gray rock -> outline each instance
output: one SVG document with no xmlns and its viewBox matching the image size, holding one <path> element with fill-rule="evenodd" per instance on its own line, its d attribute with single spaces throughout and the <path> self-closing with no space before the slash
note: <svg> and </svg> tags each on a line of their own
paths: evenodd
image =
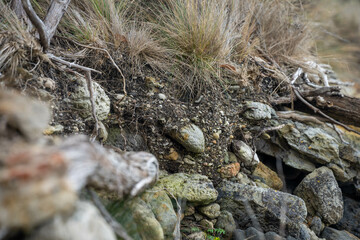
<svg viewBox="0 0 360 240">
<path fill-rule="evenodd" d="M 170 136 L 176 141 L 179 143 L 189 151 L 195 153 L 200 153 L 204 152 L 205 148 L 205 139 L 203 133 L 200 128 L 193 124 L 189 124 L 189 125 L 182 127 L 179 131 L 175 131 L 175 130 L 170 132 Z"/>
<path fill-rule="evenodd" d="M 299 240 L 309 240 L 311 239 L 310 234 L 310 230 L 303 222 L 300 227 L 300 231 Z"/>
<path fill-rule="evenodd" d="M 231 213 L 227 211 L 221 211 L 220 216 L 219 216 L 215 225 L 216 228 L 220 228 L 225 230 L 225 234 L 224 238 L 226 239 L 230 239 L 233 235 L 233 234 L 236 229 L 236 223 Z"/>
<path fill-rule="evenodd" d="M 173 235 L 177 221 L 177 216 L 175 212 L 171 201 L 167 194 L 164 190 L 160 191 L 155 191 L 151 189 L 144 193 L 141 197 L 148 205 L 154 214 L 156 219 L 160 224 L 162 228 L 164 233 L 165 239 L 173 239 Z"/>
<path fill-rule="evenodd" d="M 193 233 L 187 236 L 187 239 L 190 240 L 206 240 L 207 238 L 207 237 L 206 233 L 202 232 L 197 232 Z"/>
<path fill-rule="evenodd" d="M 143 137 L 139 134 L 130 130 L 131 129 L 110 128 L 108 131 L 108 135 L 105 144 L 113 146 L 123 150 L 130 151 L 147 151 L 147 146 L 145 141 Z"/>
<path fill-rule="evenodd" d="M 297 169 L 307 172 L 311 172 L 315 170 L 316 169 L 315 164 L 308 160 L 303 157 L 298 156 L 294 151 L 289 151 L 286 157 L 283 158 L 283 162 L 286 163 L 284 164 L 291 167 Z"/>
<path fill-rule="evenodd" d="M 71 96 L 71 102 L 75 108 L 79 109 L 80 116 L 86 119 L 92 117 L 92 111 L 90 99 L 90 96 L 85 78 L 79 76 L 76 80 L 77 84 L 78 84 Z M 99 121 L 106 119 L 110 111 L 110 100 L 108 96 L 107 96 L 105 92 L 99 84 L 93 81 L 92 84 L 94 95 L 95 106 L 96 112 L 97 117 Z"/>
<path fill-rule="evenodd" d="M 327 227 L 326 226 L 323 232 L 322 231 L 321 237 L 326 239 L 327 240 L 358 240 L 360 239 L 344 230 L 342 231 L 337 230 L 333 228 Z"/>
<path fill-rule="evenodd" d="M 193 174 L 178 173 L 166 176 L 159 180 L 156 185 L 156 188 L 162 189 L 166 189 L 171 193 L 177 198 L 181 198 L 198 205 L 205 205 L 215 201 L 217 199 L 218 193 L 215 189 L 212 182 L 205 176 L 198 174 Z"/>
<path fill-rule="evenodd" d="M 357 236 L 358 237 L 360 237 L 360 202 L 359 202 L 347 197 L 344 197 L 344 211 L 343 218 L 334 226 L 335 228 L 345 230 Z"/>
<path fill-rule="evenodd" d="M 265 236 L 263 232 L 260 231 L 253 227 L 248 227 L 250 228 L 246 229 L 245 233 L 247 238 L 249 239 L 256 240 L 265 240 Z"/>
<path fill-rule="evenodd" d="M 274 232 L 267 232 L 265 235 L 265 239 L 268 240 L 283 240 L 285 239 L 276 233 Z"/>
<path fill-rule="evenodd" d="M 206 219 L 202 219 L 199 223 L 204 229 L 212 229 L 214 228 L 214 224 L 210 221 Z"/>
<path fill-rule="evenodd" d="M 39 230 L 32 234 L 29 240 L 80 240 L 78 239 L 96 240 L 100 239 L 105 240 L 115 240 L 117 239 L 112 229 L 108 224 L 102 217 L 97 208 L 91 204 L 87 202 L 78 202 L 74 214 L 69 218 L 65 217 L 57 216 L 49 223 L 40 228 Z"/>
<path fill-rule="evenodd" d="M 312 218 L 310 224 L 310 229 L 318 236 L 319 236 L 324 227 L 324 226 L 321 220 L 318 216 L 316 216 Z"/>
<path fill-rule="evenodd" d="M 238 229 L 236 229 L 234 233 L 234 238 L 232 239 L 237 240 L 244 240 L 246 239 L 246 235 L 244 230 Z"/>
<path fill-rule="evenodd" d="M 279 130 L 278 131 L 281 136 L 286 139 L 287 142 L 293 149 L 306 156 L 308 156 L 316 161 L 321 164 L 324 164 L 332 162 L 337 163 L 339 160 L 339 145 L 338 141 L 324 130 L 320 128 L 310 127 L 307 125 L 301 123 L 295 122 L 294 125 L 296 126 L 291 126 L 285 127 Z"/>
<path fill-rule="evenodd" d="M 310 174 L 307 175 L 297 187 L 294 192 L 294 194 L 300 197 L 305 201 L 309 216 L 313 216 L 318 215 L 324 223 L 329 224 L 334 224 L 338 222 L 342 218 L 343 214 L 343 206 L 342 193 L 338 185 L 333 173 L 328 167 L 322 167 L 317 169 Z"/>
<path fill-rule="evenodd" d="M 137 228 L 140 235 L 142 239 L 153 240 L 164 240 L 164 233 L 161 225 L 156 218 L 154 214 L 150 208 L 144 201 L 139 198 L 135 198 L 134 200 L 131 204 L 131 208 L 133 216 L 133 221 L 137 224 Z"/>
<path fill-rule="evenodd" d="M 279 232 L 280 221 L 285 223 L 287 233 L 296 237 L 299 235 L 300 225 L 305 219 L 307 213 L 305 204 L 303 200 L 293 195 L 269 189 L 256 187 L 225 181 L 220 184 L 218 189 L 219 193 L 219 202 L 223 210 L 226 210 L 232 213 L 235 219 L 241 227 L 247 227 L 252 224 L 252 219 L 256 219 L 264 231 L 270 231 Z M 285 216 L 282 218 L 281 209 L 285 206 Z M 251 210 L 255 215 L 250 214 Z"/>
<path fill-rule="evenodd" d="M 343 160 L 339 160 L 340 165 L 344 167 L 341 167 L 337 165 L 332 163 L 331 163 L 327 165 L 333 172 L 337 180 L 343 182 L 348 182 L 352 180 L 357 174 L 357 172 L 356 170 L 351 168 L 348 166 L 346 166 L 346 164 Z"/>
<path fill-rule="evenodd" d="M 271 119 L 272 113 L 274 113 L 274 110 L 269 106 L 265 104 L 258 102 L 246 102 L 245 104 L 245 108 L 244 117 L 250 120 L 260 120 Z"/>
<path fill-rule="evenodd" d="M 240 162 L 244 164 L 244 166 L 252 170 L 254 170 L 260 161 L 257 155 L 252 149 L 252 148 L 242 141 L 234 140 L 232 144 L 232 149 L 235 155 L 239 158 Z"/>
<path fill-rule="evenodd" d="M 199 211 L 206 216 L 211 219 L 213 219 L 217 218 L 220 214 L 220 205 L 216 203 L 212 203 L 212 204 L 205 206 L 199 208 Z"/>
</svg>

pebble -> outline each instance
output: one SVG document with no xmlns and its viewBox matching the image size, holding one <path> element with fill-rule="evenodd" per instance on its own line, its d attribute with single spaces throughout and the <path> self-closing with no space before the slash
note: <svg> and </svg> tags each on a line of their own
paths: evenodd
<svg viewBox="0 0 360 240">
<path fill-rule="evenodd" d="M 216 141 L 217 140 L 220 138 L 220 134 L 217 132 L 215 133 L 213 133 L 213 137 Z"/>
<path fill-rule="evenodd" d="M 159 99 L 164 100 L 167 98 L 166 95 L 165 95 L 161 93 L 158 94 Z"/>
</svg>

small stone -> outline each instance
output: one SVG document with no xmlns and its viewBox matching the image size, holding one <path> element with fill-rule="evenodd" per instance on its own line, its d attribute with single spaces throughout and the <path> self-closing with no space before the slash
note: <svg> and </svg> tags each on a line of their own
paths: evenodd
<svg viewBox="0 0 360 240">
<path fill-rule="evenodd" d="M 189 151 L 195 153 L 200 153 L 204 152 L 205 148 L 205 140 L 204 135 L 200 128 L 193 124 L 186 125 L 188 126 L 183 127 L 178 131 L 171 131 L 170 136 L 184 147 Z"/>
<path fill-rule="evenodd" d="M 184 214 L 186 216 L 190 216 L 194 214 L 195 212 L 195 207 L 192 205 L 187 205 L 185 209 Z"/>
<path fill-rule="evenodd" d="M 45 135 L 49 135 L 56 134 L 60 133 L 64 131 L 64 126 L 60 125 L 59 123 L 58 125 L 52 126 L 47 126 L 49 127 L 45 129 L 43 133 Z"/>
<path fill-rule="evenodd" d="M 200 221 L 204 218 L 204 216 L 198 213 L 196 213 L 194 214 L 195 220 L 199 222 Z"/>
<path fill-rule="evenodd" d="M 216 141 L 217 140 L 220 138 L 220 134 L 217 132 L 215 133 L 213 133 L 213 137 Z"/>
<path fill-rule="evenodd" d="M 250 120 L 260 120 L 271 119 L 272 112 L 274 112 L 274 110 L 269 106 L 265 104 L 258 102 L 246 102 L 245 105 L 245 112 L 244 114 L 245 118 L 249 119 Z"/>
<path fill-rule="evenodd" d="M 326 226 L 323 232 L 322 231 L 321 237 L 327 240 L 358 240 L 360 239 L 350 233 L 344 230 L 343 231 L 337 230 L 333 228 L 327 227 Z"/>
<path fill-rule="evenodd" d="M 193 234 L 188 235 L 186 239 L 191 240 L 206 240 L 207 238 L 207 234 L 203 232 L 194 232 L 196 233 L 191 233 Z"/>
<path fill-rule="evenodd" d="M 231 213 L 227 211 L 221 211 L 220 215 L 219 216 L 215 225 L 216 228 L 220 228 L 225 230 L 225 239 L 231 239 L 232 236 L 234 231 L 236 230 L 236 223 Z"/>
<path fill-rule="evenodd" d="M 191 165 L 195 165 L 196 163 L 188 158 L 186 156 L 183 160 L 186 164 Z"/>
<path fill-rule="evenodd" d="M 250 168 L 248 169 L 254 170 L 259 162 L 260 162 L 258 157 L 256 153 L 245 143 L 243 141 L 239 141 L 237 140 L 232 142 L 232 149 L 234 153 L 239 159 L 240 161 L 244 163 L 245 167 Z"/>
<path fill-rule="evenodd" d="M 270 187 L 276 190 L 281 190 L 283 186 L 283 184 L 282 180 L 278 177 L 277 173 L 276 173 L 269 168 L 261 162 L 260 161 L 253 173 L 253 175 L 261 178 L 264 179 L 265 183 L 266 184 Z"/>
<path fill-rule="evenodd" d="M 166 100 L 167 97 L 165 97 L 167 96 L 161 93 L 159 93 L 158 96 L 160 100 Z"/>
<path fill-rule="evenodd" d="M 211 219 L 213 219 L 217 218 L 220 214 L 220 205 L 216 203 L 215 203 L 199 208 L 199 211 L 206 216 Z"/>
<path fill-rule="evenodd" d="M 212 229 L 214 228 L 214 224 L 210 221 L 206 219 L 203 219 L 198 223 L 206 229 Z"/>
<path fill-rule="evenodd" d="M 172 147 L 170 150 L 170 155 L 169 153 L 166 157 L 165 155 L 165 159 L 171 160 L 173 161 L 177 161 L 179 157 L 179 155 Z"/>
<path fill-rule="evenodd" d="M 316 216 L 312 218 L 310 224 L 310 229 L 318 236 L 319 236 L 324 227 L 324 226 L 321 220 L 318 216 Z"/>
<path fill-rule="evenodd" d="M 238 163 L 232 163 L 222 167 L 219 171 L 219 172 L 222 178 L 230 178 L 234 177 L 239 173 L 240 169 L 240 164 Z"/>
<path fill-rule="evenodd" d="M 240 184 L 250 185 L 254 186 L 255 183 L 250 180 L 246 174 L 239 172 L 236 177 L 237 177 L 238 180 Z"/>
</svg>

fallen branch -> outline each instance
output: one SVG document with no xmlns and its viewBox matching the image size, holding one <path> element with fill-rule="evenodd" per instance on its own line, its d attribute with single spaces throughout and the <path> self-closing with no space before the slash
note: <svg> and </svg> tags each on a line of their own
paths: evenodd
<svg viewBox="0 0 360 240">
<path fill-rule="evenodd" d="M 329 116 L 324 113 L 319 109 L 311 104 L 306 100 L 302 97 L 298 90 L 294 87 L 293 86 L 293 90 L 297 98 L 316 113 L 317 113 L 327 119 L 331 122 L 335 124 L 339 125 L 346 129 L 346 130 L 354 132 L 360 135 L 360 132 L 357 131 L 338 121 Z"/>
</svg>

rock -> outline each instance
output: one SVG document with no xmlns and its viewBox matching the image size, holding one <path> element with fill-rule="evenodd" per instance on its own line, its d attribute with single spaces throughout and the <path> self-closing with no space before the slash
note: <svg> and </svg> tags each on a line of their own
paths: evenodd
<svg viewBox="0 0 360 240">
<path fill-rule="evenodd" d="M 297 156 L 299 155 L 294 152 L 295 151 L 289 150 L 287 156 L 283 158 L 283 161 L 285 164 L 286 165 L 296 169 L 304 171 L 309 173 L 315 170 L 316 169 L 315 164 L 308 160 L 303 157 Z"/>
<path fill-rule="evenodd" d="M 96 207 L 91 204 L 87 202 L 81 202 L 77 203 L 75 211 L 70 218 L 60 216 L 56 216 L 52 221 L 43 226 L 38 230 L 33 233 L 29 240 L 80 240 L 78 239 L 95 240 L 101 239 L 104 240 L 115 240 L 117 239 L 110 225 L 104 220 Z"/>
<path fill-rule="evenodd" d="M 194 214 L 195 212 L 195 207 L 191 205 L 186 205 L 186 207 L 184 213 L 185 216 L 190 216 Z"/>
<path fill-rule="evenodd" d="M 216 141 L 217 140 L 221 137 L 220 136 L 219 132 L 215 132 L 217 133 L 213 133 L 213 137 Z"/>
<path fill-rule="evenodd" d="M 279 130 L 278 131 L 281 136 L 286 139 L 287 143 L 295 150 L 302 154 L 308 156 L 316 161 L 321 164 L 324 164 L 332 162 L 337 163 L 339 160 L 339 146 L 338 141 L 324 130 L 320 128 L 310 127 L 307 125 L 301 123 L 295 122 L 294 126 L 290 125 Z"/>
<path fill-rule="evenodd" d="M 360 239 L 344 230 L 342 231 L 337 230 L 333 228 L 327 227 L 326 226 L 323 232 L 322 231 L 321 237 L 326 239 L 327 240 L 358 240 Z"/>
<path fill-rule="evenodd" d="M 147 146 L 145 141 L 143 137 L 139 134 L 126 128 L 125 129 L 115 128 L 110 128 L 108 131 L 108 136 L 106 141 L 105 144 L 116 147 L 122 150 L 131 151 L 147 151 Z"/>
<path fill-rule="evenodd" d="M 158 96 L 159 99 L 162 100 L 166 100 L 167 98 L 165 94 L 159 93 Z"/>
<path fill-rule="evenodd" d="M 178 173 L 166 176 L 159 180 L 156 185 L 156 188 L 165 189 L 171 193 L 177 198 L 185 199 L 190 202 L 200 205 L 205 205 L 211 203 L 217 199 L 218 193 L 215 189 L 212 182 L 205 176 L 198 174 L 193 174 Z"/>
<path fill-rule="evenodd" d="M 234 177 L 239 173 L 240 169 L 240 164 L 238 163 L 231 163 L 219 169 L 219 172 L 222 178 L 230 178 Z"/>
<path fill-rule="evenodd" d="M 0 91 L 0 116 L 6 116 L 3 121 L 3 125 L 6 126 L 6 124 L 10 126 L 14 129 L 19 131 L 27 140 L 35 140 L 42 136 L 43 131 L 47 128 L 51 116 L 49 109 L 47 105 L 39 101 L 11 92 Z"/>
<path fill-rule="evenodd" d="M 100 121 L 99 122 L 98 137 L 98 138 L 102 143 L 106 141 L 108 137 L 108 132 L 104 124 Z"/>
<path fill-rule="evenodd" d="M 194 153 L 200 153 L 204 152 L 205 148 L 205 139 L 203 133 L 200 128 L 193 124 L 190 124 L 184 127 L 183 127 L 178 131 L 171 131 L 170 136 L 176 141 L 182 145 L 187 150 Z"/>
<path fill-rule="evenodd" d="M 360 227 L 359 229 L 360 223 L 360 202 L 359 202 L 347 197 L 344 197 L 344 211 L 343 218 L 334 226 L 335 228 L 345 230 L 357 236 L 358 237 L 360 237 Z"/>
<path fill-rule="evenodd" d="M 253 227 L 249 227 L 245 232 L 247 239 L 256 240 L 265 240 L 265 236 L 263 232 L 260 231 Z"/>
<path fill-rule="evenodd" d="M 175 151 L 175 149 L 171 148 L 169 154 L 164 157 L 164 158 L 168 160 L 177 161 L 179 158 L 179 156 L 178 152 Z"/>
<path fill-rule="evenodd" d="M 154 214 L 156 219 L 160 224 L 162 228 L 164 233 L 165 239 L 172 239 L 174 230 L 175 230 L 175 226 L 177 222 L 177 216 L 175 212 L 171 201 L 167 194 L 164 190 L 160 191 L 154 191 L 151 189 L 144 193 L 141 197 L 148 205 Z"/>
<path fill-rule="evenodd" d="M 338 185 L 333 173 L 328 167 L 322 167 L 317 169 L 311 173 L 307 175 L 297 187 L 294 192 L 294 194 L 300 197 L 305 201 L 309 216 L 313 216 L 318 215 L 324 223 L 329 224 L 334 224 L 338 222 L 342 218 L 343 214 L 343 206 L 342 193 Z"/>
<path fill-rule="evenodd" d="M 235 230 L 236 230 L 236 223 L 231 213 L 227 211 L 221 211 L 220 215 L 219 216 L 215 225 L 216 228 L 220 228 L 225 230 L 225 234 L 224 238 L 227 239 L 231 239 Z"/>
<path fill-rule="evenodd" d="M 211 219 L 213 219 L 217 218 L 220 214 L 220 205 L 216 203 L 212 203 L 212 204 L 205 206 L 199 208 L 199 211 L 207 217 Z"/>
<path fill-rule="evenodd" d="M 265 240 L 284 240 L 284 238 L 274 232 L 269 232 L 265 233 Z"/>
<path fill-rule="evenodd" d="M 310 238 L 310 229 L 303 223 L 301 223 L 300 227 L 300 231 L 299 240 L 310 240 L 311 236 Z"/>
<path fill-rule="evenodd" d="M 282 180 L 278 177 L 277 173 L 273 171 L 261 162 L 259 162 L 253 173 L 253 175 L 261 178 L 264 179 L 265 183 L 266 184 L 270 187 L 276 190 L 281 190 L 283 186 L 283 184 Z"/>
<path fill-rule="evenodd" d="M 214 228 L 214 224 L 210 221 L 206 219 L 202 219 L 199 223 L 204 229 L 212 229 Z"/>
<path fill-rule="evenodd" d="M 245 231 L 240 229 L 236 229 L 234 233 L 234 238 L 232 239 L 237 240 L 243 240 L 247 239 L 246 236 Z"/>
<path fill-rule="evenodd" d="M 254 170 L 258 163 L 260 162 L 258 157 L 256 153 L 245 143 L 242 141 L 234 140 L 232 143 L 232 149 L 234 153 L 244 165 L 246 167 L 252 170 Z"/>
<path fill-rule="evenodd" d="M 312 231 L 318 236 L 319 236 L 324 227 L 324 226 L 321 220 L 318 216 L 316 216 L 312 218 L 310 223 L 309 226 Z"/>
<path fill-rule="evenodd" d="M 236 176 L 239 183 L 242 184 L 248 185 L 255 186 L 255 183 L 251 180 L 250 180 L 246 174 L 239 172 L 237 176 Z"/>
<path fill-rule="evenodd" d="M 187 239 L 190 240 L 206 240 L 207 238 L 207 234 L 203 232 L 196 232 L 194 233 L 193 233 L 187 236 Z"/>
<path fill-rule="evenodd" d="M 79 76 L 76 80 L 77 84 L 78 84 L 74 91 L 71 95 L 71 102 L 75 108 L 79 109 L 80 116 L 86 119 L 92 117 L 92 111 L 90 99 L 90 96 L 85 78 Z M 110 100 L 101 86 L 97 83 L 93 81 L 92 84 L 94 95 L 95 106 L 97 118 L 101 121 L 107 118 L 110 111 Z"/>
<path fill-rule="evenodd" d="M 269 106 L 265 104 L 258 102 L 251 102 L 249 101 L 245 103 L 245 108 L 244 117 L 250 120 L 262 120 L 271 119 L 272 113 L 274 113 L 274 110 Z"/>
<path fill-rule="evenodd" d="M 153 240 L 164 240 L 164 233 L 161 225 L 157 220 L 154 214 L 150 208 L 144 201 L 139 198 L 135 198 L 131 205 L 132 212 L 133 216 L 133 220 L 137 224 L 137 228 L 140 235 L 142 239 Z"/>
<path fill-rule="evenodd" d="M 202 220 L 203 218 L 204 220 L 204 216 L 200 214 L 196 213 L 194 215 L 196 221 L 198 222 Z"/>
<path fill-rule="evenodd" d="M 333 172 L 335 176 L 335 178 L 339 181 L 344 182 L 348 182 L 352 180 L 357 174 L 357 173 L 355 169 L 346 168 L 342 168 L 335 164 L 331 163 L 327 165 Z M 343 167 L 345 165 L 344 163 Z"/>
<path fill-rule="evenodd" d="M 256 218 L 261 227 L 265 231 L 270 231 L 279 232 L 280 221 L 284 221 L 286 227 L 286 231 L 291 235 L 298 237 L 300 228 L 299 224 L 304 222 L 307 213 L 304 201 L 298 197 L 271 189 L 267 189 L 240 184 L 227 181 L 223 181 L 218 187 L 219 197 L 218 201 L 221 205 L 221 209 L 231 212 L 238 223 L 240 227 L 246 227 L 252 223 L 252 218 Z M 285 213 L 285 218 L 283 219 L 281 215 L 281 209 L 286 206 Z M 256 216 L 251 216 L 248 212 L 250 206 L 255 215 Z"/>
<path fill-rule="evenodd" d="M 65 127 L 59 124 L 58 125 L 52 126 L 48 126 L 43 132 L 43 134 L 48 135 L 56 134 L 61 133 L 63 132 L 64 128 Z"/>
</svg>

